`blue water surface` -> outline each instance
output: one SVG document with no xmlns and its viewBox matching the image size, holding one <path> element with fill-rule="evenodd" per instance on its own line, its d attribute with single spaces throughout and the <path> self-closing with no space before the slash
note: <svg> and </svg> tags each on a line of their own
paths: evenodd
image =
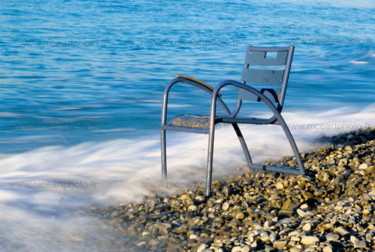
<svg viewBox="0 0 375 252">
<path fill-rule="evenodd" d="M 239 80 L 245 51 L 247 45 L 280 46 L 294 44 L 296 48 L 286 106 L 289 111 L 297 110 L 320 111 L 345 107 L 362 108 L 374 103 L 375 57 L 375 30 L 374 3 L 370 1 L 336 1 L 332 2 L 298 1 L 191 0 L 171 1 L 162 0 L 150 1 L 137 0 L 97 1 L 93 0 L 49 1 L 37 0 L 23 1 L 9 0 L 0 2 L 0 153 L 21 152 L 48 145 L 71 145 L 87 141 L 101 141 L 119 138 L 130 138 L 158 134 L 162 92 L 167 83 L 177 74 L 191 75 L 214 85 L 225 79 Z M 186 103 L 193 104 L 187 110 L 200 113 L 207 103 L 197 91 L 189 90 L 176 95 L 178 105 Z"/>
</svg>

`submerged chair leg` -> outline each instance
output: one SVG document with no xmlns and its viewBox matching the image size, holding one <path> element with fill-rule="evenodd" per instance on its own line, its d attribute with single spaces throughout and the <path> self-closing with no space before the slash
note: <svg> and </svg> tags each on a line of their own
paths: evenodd
<svg viewBox="0 0 375 252">
<path fill-rule="evenodd" d="M 248 165 L 250 170 L 250 167 L 252 163 L 253 163 L 251 157 L 251 156 L 244 138 L 240 129 L 237 123 L 232 123 L 232 125 L 235 131 L 240 142 L 242 148 Z"/>
<path fill-rule="evenodd" d="M 212 173 L 213 167 L 213 162 L 214 146 L 215 128 L 214 119 L 211 119 L 210 126 L 209 134 L 208 149 L 207 167 L 206 176 L 206 196 L 210 196 L 211 194 Z"/>
<path fill-rule="evenodd" d="M 301 159 L 299 151 L 294 139 L 286 123 L 280 114 L 278 120 L 286 135 L 289 142 L 291 146 L 295 157 L 297 162 L 297 164 L 300 170 L 301 175 L 305 175 L 305 169 Z"/>
<path fill-rule="evenodd" d="M 161 165 L 162 171 L 162 178 L 165 179 L 167 178 L 167 167 L 166 150 L 166 131 L 167 130 L 163 129 L 161 131 L 161 161 L 162 167 Z"/>
</svg>

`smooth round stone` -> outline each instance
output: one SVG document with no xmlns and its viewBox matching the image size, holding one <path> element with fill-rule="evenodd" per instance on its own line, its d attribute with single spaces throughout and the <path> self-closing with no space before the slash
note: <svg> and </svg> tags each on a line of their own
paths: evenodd
<svg viewBox="0 0 375 252">
<path fill-rule="evenodd" d="M 354 248 L 366 248 L 366 242 L 358 239 L 357 237 L 353 236 L 352 237 L 351 235 L 350 240 L 353 244 Z"/>
<path fill-rule="evenodd" d="M 326 246 L 323 248 L 323 252 L 333 252 L 332 247 L 328 246 Z"/>
<path fill-rule="evenodd" d="M 303 218 L 309 215 L 307 214 L 309 213 L 307 213 L 301 209 L 297 209 L 297 212 L 299 216 Z"/>
<path fill-rule="evenodd" d="M 195 205 L 191 205 L 188 207 L 188 211 L 193 212 L 197 211 L 198 209 L 199 208 Z"/>
<path fill-rule="evenodd" d="M 182 200 L 186 200 L 191 198 L 187 195 L 185 194 L 183 195 L 181 195 L 179 199 Z"/>
<path fill-rule="evenodd" d="M 335 230 L 335 232 L 343 236 L 347 235 L 348 233 L 349 235 L 349 231 L 348 231 L 344 228 L 341 226 L 339 228 L 338 226 Z"/>
<path fill-rule="evenodd" d="M 222 206 L 222 210 L 224 211 L 228 210 L 230 206 L 228 202 L 224 202 Z"/>
<path fill-rule="evenodd" d="M 283 190 L 284 189 L 284 185 L 281 183 L 276 183 L 275 185 L 278 190 Z"/>
<path fill-rule="evenodd" d="M 303 210 L 307 210 L 309 208 L 308 204 L 303 204 L 299 207 Z"/>
<path fill-rule="evenodd" d="M 367 169 L 368 167 L 369 166 L 365 163 L 362 163 L 361 166 L 360 164 L 358 168 L 361 169 Z"/>
<path fill-rule="evenodd" d="M 206 244 L 202 244 L 197 248 L 197 252 L 203 252 L 207 247 L 207 245 Z"/>
<path fill-rule="evenodd" d="M 307 232 L 311 230 L 311 228 L 312 228 L 310 223 L 308 223 L 303 226 L 303 231 L 306 231 Z"/>
<path fill-rule="evenodd" d="M 232 248 L 231 252 L 241 252 L 241 248 L 242 250 L 241 246 L 236 246 Z"/>
<path fill-rule="evenodd" d="M 335 242 L 339 240 L 339 238 L 340 238 L 338 234 L 330 233 L 326 235 L 326 238 L 327 242 L 331 241 L 335 241 Z"/>
<path fill-rule="evenodd" d="M 245 218 L 245 215 L 241 212 L 240 212 L 236 214 L 235 217 L 236 219 L 241 220 Z"/>
<path fill-rule="evenodd" d="M 319 242 L 319 238 L 315 236 L 303 236 L 301 242 L 303 244 L 308 246 L 311 245 L 315 244 Z"/>
<path fill-rule="evenodd" d="M 273 242 L 273 247 L 277 249 L 282 249 L 287 245 L 287 241 L 279 240 L 277 240 Z"/>
<path fill-rule="evenodd" d="M 195 240 L 199 237 L 197 235 L 193 234 L 192 233 L 189 237 L 190 240 Z"/>
</svg>

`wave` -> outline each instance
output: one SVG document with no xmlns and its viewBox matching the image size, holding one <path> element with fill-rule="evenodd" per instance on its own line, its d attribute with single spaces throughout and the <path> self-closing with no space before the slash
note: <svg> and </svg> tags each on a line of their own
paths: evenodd
<svg viewBox="0 0 375 252">
<path fill-rule="evenodd" d="M 71 147 L 50 146 L 19 154 L 3 154 L 0 158 L 0 166 L 3 170 L 0 174 L 0 195 L 1 223 L 0 247 L 2 251 L 7 251 L 7 246 L 12 244 L 24 248 L 33 248 L 39 251 L 47 251 L 49 247 L 59 248 L 64 245 L 65 251 L 71 251 L 80 246 L 85 249 L 103 247 L 107 250 L 113 246 L 94 239 L 91 232 L 103 233 L 103 237 L 118 235 L 98 219 L 83 215 L 72 214 L 83 208 L 93 205 L 116 205 L 139 200 L 145 195 L 152 193 L 170 193 L 204 184 L 207 146 L 207 136 L 185 133 L 169 133 L 168 138 L 168 154 L 169 180 L 165 183 L 160 180 L 160 159 L 159 136 L 155 135 L 147 138 L 124 139 L 102 142 L 88 142 Z M 296 140 L 301 152 L 312 150 L 322 144 L 315 141 L 320 135 L 333 135 L 339 132 L 350 131 L 375 125 L 375 103 L 359 111 L 349 107 L 326 111 L 303 111 L 285 112 L 284 116 Z M 258 162 L 291 154 L 292 152 L 280 127 L 276 126 L 255 126 L 243 126 L 242 128 L 254 160 Z M 218 126 L 215 147 L 214 180 L 244 172 L 245 160 L 238 141 L 232 129 L 224 126 Z M 35 233 L 42 233 L 37 239 L 33 238 Z M 93 241 L 88 245 L 88 236 Z"/>
</svg>

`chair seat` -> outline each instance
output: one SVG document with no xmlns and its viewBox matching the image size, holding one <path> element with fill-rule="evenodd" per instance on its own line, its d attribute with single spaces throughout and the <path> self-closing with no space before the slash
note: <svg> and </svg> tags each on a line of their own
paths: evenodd
<svg viewBox="0 0 375 252">
<path fill-rule="evenodd" d="M 180 127 L 194 128 L 207 129 L 209 128 L 210 117 L 208 116 L 194 115 L 182 114 L 184 115 L 179 115 L 174 118 L 169 124 L 169 126 Z"/>
</svg>

